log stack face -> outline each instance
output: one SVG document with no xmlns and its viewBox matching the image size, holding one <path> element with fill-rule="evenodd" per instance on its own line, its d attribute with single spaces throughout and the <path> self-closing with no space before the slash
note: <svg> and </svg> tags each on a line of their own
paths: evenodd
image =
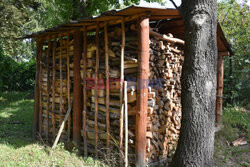
<svg viewBox="0 0 250 167">
<path fill-rule="evenodd" d="M 178 47 L 178 45 L 165 41 L 159 40 L 151 35 L 150 52 L 150 80 L 149 87 L 150 85 L 148 102 L 149 108 L 148 112 L 147 135 L 147 159 L 148 163 L 158 161 L 166 158 L 174 153 L 176 147 L 179 134 L 181 115 L 181 85 L 180 81 L 181 75 L 181 71 L 184 59 L 182 49 Z M 170 33 L 168 36 L 173 37 Z"/>
<path fill-rule="evenodd" d="M 73 91 L 72 87 L 73 79 L 73 71 L 69 71 L 69 63 L 73 61 L 73 53 L 74 49 L 73 44 L 73 39 L 69 40 L 70 42 L 67 48 L 67 36 L 57 38 L 51 39 L 47 41 L 43 42 L 42 53 L 42 57 L 40 65 L 41 69 L 40 78 L 41 87 L 40 85 L 40 117 L 39 121 L 40 129 L 40 134 L 42 138 L 46 139 L 47 142 L 53 142 L 60 127 L 62 121 L 67 111 L 69 105 L 72 99 L 72 95 Z M 60 140 L 65 142 L 70 140 L 72 126 L 71 123 L 71 116 L 70 114 L 68 121 L 67 121 Z M 67 65 L 67 61 L 69 62 Z M 70 80 L 70 82 L 67 81 Z"/>
<path fill-rule="evenodd" d="M 121 54 L 122 36 L 120 27 L 117 27 L 108 29 L 108 35 L 109 77 L 108 86 L 106 82 L 105 46 L 104 35 L 101 29 L 99 36 L 99 68 L 97 75 L 96 73 L 96 54 L 97 50 L 95 36 L 88 36 L 87 41 L 86 77 L 87 105 L 86 118 L 87 150 L 88 154 L 92 154 L 95 155 L 96 138 L 95 133 L 96 133 L 95 126 L 95 92 L 97 89 L 98 101 L 98 116 L 97 120 L 98 130 L 98 157 L 108 156 L 108 152 L 112 159 L 118 162 L 119 160 L 121 147 L 119 146 L 120 134 L 120 108 L 121 104 L 120 101 L 121 93 L 120 89 L 124 89 L 120 86 L 121 68 Z M 132 165 L 135 161 L 135 125 L 136 103 L 136 79 L 138 63 L 137 62 L 138 55 L 137 54 L 137 32 L 130 30 L 126 25 L 125 40 L 124 67 L 124 80 L 128 81 L 128 88 L 127 92 L 128 96 L 128 120 L 129 140 L 128 149 L 129 151 L 128 158 Z M 106 116 L 107 112 L 106 103 L 106 88 L 109 88 L 109 113 L 110 135 L 110 148 L 107 148 L 106 141 L 107 143 L 107 121 Z M 82 58 L 81 63 L 81 77 L 83 82 L 84 74 L 84 61 Z M 82 129 L 82 135 L 84 138 L 84 132 Z M 122 139 L 123 143 L 123 148 L 125 140 Z M 83 144 L 81 149 L 85 149 Z M 98 77 L 97 81 L 96 80 L 96 74 Z M 96 81 L 98 86 L 96 88 Z M 123 136 L 125 136 L 123 129 Z"/>
<path fill-rule="evenodd" d="M 82 139 L 79 149 L 86 155 L 93 155 L 99 158 L 106 157 L 107 163 L 114 164 L 114 161 L 119 162 L 120 157 L 125 155 L 119 152 L 124 152 L 126 131 L 120 121 L 124 122 L 125 118 L 121 118 L 121 107 L 124 102 L 123 96 L 120 92 L 124 92 L 121 86 L 121 67 L 122 41 L 123 37 L 121 24 L 114 27 L 108 27 L 106 38 L 103 27 L 98 31 L 99 37 L 88 35 L 84 47 L 80 64 L 81 83 L 83 87 L 83 95 L 87 96 L 83 98 L 82 105 L 83 111 L 82 115 L 83 119 L 83 127 L 81 131 Z M 181 89 L 180 81 L 182 66 L 184 60 L 182 48 L 176 44 L 168 42 L 151 33 L 150 38 L 150 47 L 148 101 L 147 126 L 146 153 L 146 162 L 149 164 L 160 160 L 174 153 L 179 134 L 181 114 L 181 105 L 180 101 Z M 39 109 L 41 113 L 39 119 L 39 129 L 41 136 L 49 142 L 53 141 L 69 106 L 72 100 L 73 92 L 74 62 L 73 64 L 74 46 L 73 34 L 68 34 L 65 36 L 59 35 L 43 42 L 41 65 L 40 81 L 41 85 L 39 89 L 40 91 Z M 134 25 L 125 23 L 125 30 L 124 75 L 124 79 L 127 83 L 128 131 L 128 162 L 132 167 L 135 163 L 135 139 L 137 103 L 137 83 L 138 61 L 138 35 Z M 70 142 L 72 138 L 72 112 L 65 126 L 60 140 L 64 142 Z M 171 34 L 167 36 L 172 38 Z"/>
</svg>

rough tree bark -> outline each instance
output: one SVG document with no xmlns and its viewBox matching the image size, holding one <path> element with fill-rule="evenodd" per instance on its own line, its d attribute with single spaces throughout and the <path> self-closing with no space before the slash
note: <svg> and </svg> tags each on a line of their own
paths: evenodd
<svg viewBox="0 0 250 167">
<path fill-rule="evenodd" d="M 185 39 L 186 43 L 184 57 L 185 55 L 185 60 L 182 72 L 181 84 L 182 86 L 182 94 L 181 98 L 182 108 L 182 123 L 179 141 L 175 155 L 171 164 L 172 167 L 189 167 L 194 166 L 196 167 L 213 166 L 214 134 L 216 94 L 217 47 L 216 38 L 217 16 L 217 4 L 216 0 L 182 0 L 182 4 L 180 8 L 181 14 L 184 20 L 185 28 Z"/>
</svg>

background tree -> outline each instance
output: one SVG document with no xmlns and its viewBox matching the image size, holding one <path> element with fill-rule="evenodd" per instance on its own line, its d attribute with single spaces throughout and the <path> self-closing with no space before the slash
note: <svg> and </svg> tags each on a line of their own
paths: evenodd
<svg viewBox="0 0 250 167">
<path fill-rule="evenodd" d="M 47 0 L 24 0 L 26 1 L 18 0 L 0 0 L 0 51 L 0 69 L 4 69 L 9 72 L 1 72 L 0 77 L 0 90 L 24 90 L 23 88 L 29 87 L 29 89 L 33 89 L 33 87 L 35 72 L 31 66 L 35 66 L 34 61 L 35 52 L 36 50 L 34 41 L 31 39 L 19 40 L 16 38 L 20 38 L 28 34 L 39 31 L 56 26 L 69 21 L 83 18 L 93 16 L 110 9 L 125 7 L 132 4 L 138 4 L 140 0 L 124 0 L 122 5 L 118 0 Z M 146 0 L 149 2 L 163 2 L 160 0 Z M 29 81 L 27 82 L 21 82 L 25 77 Z M 14 76 L 24 76 L 21 78 Z M 31 86 L 27 86 L 28 82 Z M 17 69 L 24 69 L 22 70 L 15 70 Z M 22 72 L 26 70 L 26 73 Z"/>
<path fill-rule="evenodd" d="M 218 4 L 218 20 L 221 25 L 226 37 L 230 41 L 234 55 L 230 57 L 225 57 L 225 77 L 224 95 L 226 98 L 226 104 L 236 104 L 250 107 L 250 93 L 249 95 L 250 89 L 249 79 L 250 71 L 250 53 L 249 46 L 250 40 L 249 33 L 250 35 L 249 28 L 250 16 L 249 7 L 247 4 L 247 0 L 240 4 L 233 0 L 224 0 Z M 230 58 L 232 63 L 232 66 L 230 64 Z M 232 73 L 230 71 L 231 66 L 233 68 L 231 69 Z"/>
<path fill-rule="evenodd" d="M 183 67 L 181 80 L 182 90 L 181 100 L 182 108 L 182 119 L 179 139 L 176 152 L 171 165 L 175 167 L 194 166 L 213 166 L 214 137 L 215 115 L 216 87 L 217 47 L 216 37 L 217 21 L 217 5 L 216 0 L 183 0 L 180 7 L 180 11 L 184 20 L 185 28 L 185 46 L 184 55 L 185 59 Z"/>
</svg>

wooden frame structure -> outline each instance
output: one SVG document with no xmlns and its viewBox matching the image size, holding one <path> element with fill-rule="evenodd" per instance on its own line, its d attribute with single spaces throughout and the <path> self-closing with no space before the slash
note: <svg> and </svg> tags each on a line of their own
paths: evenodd
<svg viewBox="0 0 250 167">
<path fill-rule="evenodd" d="M 164 19 L 168 23 L 167 26 L 179 24 L 180 16 L 177 10 L 171 9 L 161 9 L 133 6 L 122 10 L 106 12 L 100 16 L 95 18 L 85 19 L 72 23 L 67 23 L 55 28 L 29 35 L 25 38 L 36 38 L 37 42 L 37 53 L 35 99 L 33 131 L 34 137 L 39 133 L 42 135 L 44 131 L 46 140 L 48 142 L 51 135 L 53 140 L 56 135 L 56 129 L 63 119 L 64 113 L 70 105 L 73 99 L 73 115 L 70 115 L 67 122 L 67 129 L 65 134 L 68 142 L 74 141 L 77 147 L 81 147 L 83 141 L 83 152 L 85 157 L 91 152 L 88 148 L 89 143 L 88 138 L 89 133 L 88 128 L 87 114 L 89 113 L 88 102 L 88 96 L 87 77 L 88 56 L 90 52 L 89 47 L 89 32 L 95 32 L 95 42 L 96 46 L 95 53 L 95 80 L 94 87 L 98 87 L 100 56 L 104 54 L 105 68 L 105 114 L 106 125 L 102 125 L 98 120 L 99 114 L 99 90 L 95 88 L 94 95 L 94 133 L 95 145 L 94 154 L 96 158 L 100 157 L 99 152 L 100 147 L 99 138 L 104 126 L 106 137 L 107 156 L 111 157 L 111 113 L 112 115 L 110 84 L 110 47 L 113 43 L 109 43 L 109 27 L 121 27 L 120 64 L 120 111 L 119 123 L 120 127 L 119 134 L 119 149 L 123 154 L 125 148 L 125 154 L 120 155 L 120 164 L 128 167 L 128 133 L 131 134 L 128 129 L 128 119 L 129 111 L 127 103 L 129 97 L 124 89 L 124 58 L 126 51 L 126 36 L 125 31 L 127 23 L 136 25 L 138 29 L 138 53 L 137 94 L 135 130 L 135 146 L 136 166 L 145 166 L 146 162 L 147 125 L 148 99 L 152 94 L 148 89 L 148 84 L 143 82 L 149 79 L 149 56 L 150 50 L 149 35 L 157 36 L 158 39 L 165 40 L 171 43 L 177 43 L 184 44 L 183 40 L 176 40 L 176 38 L 161 36 L 150 29 L 150 20 L 158 24 L 158 21 Z M 223 57 L 233 53 L 226 41 L 222 31 L 218 25 L 219 29 L 218 34 L 218 68 L 216 114 L 216 122 L 221 121 L 222 110 L 223 82 Z M 46 111 L 44 111 L 42 99 L 46 99 Z M 165 27 L 166 31 L 170 31 L 174 34 L 178 34 L 178 32 L 173 32 L 171 28 Z M 45 98 L 43 92 L 45 84 L 47 94 Z M 104 39 L 104 45 L 100 43 L 100 38 Z M 59 109 L 56 103 L 59 96 Z M 52 123 L 52 132 L 48 129 Z M 44 58 L 47 58 L 46 63 L 42 62 Z M 104 49 L 104 53 L 100 49 L 101 45 Z M 59 92 L 56 87 L 59 83 Z M 185 30 L 178 28 L 179 32 Z M 145 84 L 146 88 L 140 87 Z M 70 72 L 73 67 L 73 74 Z M 173 51 L 178 52 L 173 47 Z M 125 87 L 129 86 L 126 82 Z M 59 62 L 59 71 L 58 68 L 58 60 Z M 184 28 L 180 24 L 179 27 Z M 59 118 L 59 122 L 55 119 Z M 45 80 L 44 76 L 48 77 Z M 81 73 L 83 75 L 81 80 Z"/>
</svg>

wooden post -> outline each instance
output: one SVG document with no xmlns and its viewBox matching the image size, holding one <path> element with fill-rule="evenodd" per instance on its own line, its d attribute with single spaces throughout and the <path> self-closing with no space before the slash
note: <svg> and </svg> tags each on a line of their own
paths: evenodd
<svg viewBox="0 0 250 167">
<path fill-rule="evenodd" d="M 74 98 L 73 107 L 73 137 L 74 143 L 75 141 L 78 147 L 80 144 L 81 136 L 82 118 L 82 104 L 81 106 L 82 100 L 82 90 L 80 72 L 80 63 L 82 52 L 82 34 L 80 30 L 78 30 L 74 32 L 74 81 L 73 100 Z"/>
<path fill-rule="evenodd" d="M 120 166 L 123 166 L 123 153 L 122 155 L 123 149 L 123 130 L 124 114 L 123 91 L 124 74 L 124 58 L 125 42 L 125 28 L 124 17 L 122 17 L 121 27 L 122 29 L 122 36 L 121 53 L 121 69 L 120 74 L 121 72 L 120 81 L 120 153 L 121 151 L 120 160 Z"/>
<path fill-rule="evenodd" d="M 125 163 L 125 167 L 128 167 L 128 110 L 127 101 L 128 103 L 127 98 L 127 81 L 124 81 L 124 102 L 125 106 L 124 104 L 125 118 L 125 157 L 124 159 Z"/>
<path fill-rule="evenodd" d="M 98 157 L 98 80 L 99 64 L 99 22 L 97 22 L 96 31 L 96 61 L 95 78 L 95 155 L 97 159 Z"/>
<path fill-rule="evenodd" d="M 149 19 L 145 17 L 142 17 L 142 18 L 138 20 L 138 38 L 139 36 L 138 47 L 139 58 L 138 65 L 137 90 L 137 102 L 136 123 L 136 166 L 143 167 L 147 164 L 145 164 L 146 152 L 146 130 L 147 116 L 147 112 L 148 104 L 147 106 L 148 96 L 148 85 L 149 63 Z"/>
<path fill-rule="evenodd" d="M 49 37 L 48 46 L 48 52 L 46 56 L 47 56 L 47 65 L 46 63 L 47 67 L 46 65 L 47 71 L 47 111 L 46 118 L 47 116 L 46 127 L 46 142 L 48 142 L 49 130 L 49 119 L 50 103 L 50 68 L 49 64 L 50 62 L 49 58 L 50 60 L 51 42 L 51 37 Z"/>
<path fill-rule="evenodd" d="M 55 56 L 56 52 L 57 38 L 57 36 L 55 36 L 54 41 L 53 48 L 52 62 L 53 61 L 52 69 L 53 67 L 52 72 L 52 125 L 53 141 L 56 135 L 55 128 L 55 94 L 56 84 L 56 80 L 55 82 L 56 78 L 55 76 L 56 74 L 56 60 Z"/>
<path fill-rule="evenodd" d="M 87 77 L 86 73 L 87 73 L 86 69 L 87 63 L 86 64 L 87 58 L 87 28 L 85 25 L 84 30 L 84 56 L 83 54 L 84 66 L 83 64 L 84 68 L 83 81 L 84 86 L 83 87 L 83 95 L 84 93 L 83 98 L 84 98 L 83 103 L 83 132 L 84 148 L 84 155 L 86 158 L 88 154 L 87 149 L 87 138 L 86 121 L 87 105 L 87 96 L 86 81 Z"/>
<path fill-rule="evenodd" d="M 62 123 L 63 119 L 63 107 L 62 96 L 63 92 L 62 91 L 63 87 L 62 74 L 62 46 L 63 40 L 62 42 L 63 38 L 62 40 L 62 34 L 61 32 L 60 39 L 60 43 L 59 41 L 60 47 L 60 52 L 59 63 L 60 79 L 60 124 Z"/>
<path fill-rule="evenodd" d="M 109 62 L 108 45 L 108 31 L 107 22 L 105 22 L 104 32 L 105 36 L 105 60 L 106 70 L 105 68 L 106 76 L 106 118 L 107 134 L 107 151 L 109 159 L 110 157 L 110 150 L 111 152 L 110 147 L 110 125 L 109 108 L 109 104 L 110 100 L 109 93 Z"/>
<path fill-rule="evenodd" d="M 39 100 L 40 94 L 40 89 L 39 91 L 40 85 L 40 69 L 41 53 L 41 47 L 42 47 L 40 39 L 37 39 L 36 44 L 37 49 L 36 54 L 37 54 L 36 57 L 36 75 L 35 92 L 35 103 L 34 107 L 33 122 L 33 136 L 35 139 L 38 131 L 39 121 L 39 106 L 40 98 Z"/>
<path fill-rule="evenodd" d="M 42 122 L 42 83 L 41 85 L 42 81 L 42 58 L 43 54 L 42 56 L 43 52 L 43 42 L 41 42 L 40 57 L 40 64 L 39 79 L 39 133 L 41 137 L 42 133 L 42 125 L 43 127 Z"/>
<path fill-rule="evenodd" d="M 70 93 L 70 83 L 71 85 L 70 76 L 70 63 L 69 48 L 70 33 L 68 31 L 67 36 L 67 45 L 66 43 L 67 47 L 66 45 L 67 49 L 67 88 L 68 102 L 67 100 L 68 104 L 68 108 L 70 108 L 71 104 Z M 68 118 L 68 137 L 67 135 L 68 139 L 68 142 L 70 142 L 71 134 L 71 113 Z"/>
<path fill-rule="evenodd" d="M 219 52 L 218 54 L 217 69 L 217 89 L 216 106 L 216 123 L 220 123 L 222 120 L 222 108 L 223 92 L 223 82 L 224 70 L 223 72 L 224 68 L 224 62 L 223 57 L 225 54 Z"/>
</svg>

